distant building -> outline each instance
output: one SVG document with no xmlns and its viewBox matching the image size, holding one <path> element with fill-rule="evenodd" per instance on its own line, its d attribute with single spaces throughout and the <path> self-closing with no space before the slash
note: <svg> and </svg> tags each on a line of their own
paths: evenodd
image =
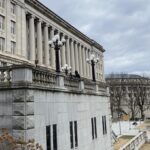
<svg viewBox="0 0 150 150">
<path fill-rule="evenodd" d="M 0 61 L 1 65 L 0 70 L 0 128 L 8 128 L 11 133 L 16 137 L 20 137 L 26 140 L 30 138 L 34 138 L 39 143 L 43 146 L 44 150 L 68 150 L 72 149 L 85 150 L 111 150 L 111 133 L 110 104 L 104 78 L 104 61 L 103 56 L 104 50 L 102 46 L 82 33 L 57 15 L 37 0 L 0 0 Z M 60 68 L 67 64 L 72 67 L 71 71 L 73 75 L 76 69 L 79 73 L 80 79 L 70 77 L 70 76 L 63 73 L 55 73 L 56 64 L 55 55 L 55 50 L 49 46 L 49 42 L 56 34 L 60 36 L 60 39 L 65 38 L 66 42 L 60 51 Z M 89 58 L 91 54 L 94 54 L 96 58 L 99 58 L 99 61 L 96 65 L 96 82 L 92 82 L 92 73 L 91 65 L 86 62 L 86 58 Z"/>
<path fill-rule="evenodd" d="M 109 74 L 111 75 L 107 75 L 106 80 L 107 84 L 109 87 L 110 96 L 111 110 L 112 115 L 114 119 L 120 117 L 122 116 L 120 115 L 129 115 L 132 119 L 144 117 L 142 114 L 143 113 L 150 110 L 150 79 L 148 78 L 137 75 L 127 74 Z"/>
</svg>

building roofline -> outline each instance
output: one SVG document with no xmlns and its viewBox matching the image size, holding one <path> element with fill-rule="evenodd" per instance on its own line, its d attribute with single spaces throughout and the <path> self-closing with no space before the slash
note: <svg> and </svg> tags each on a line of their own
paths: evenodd
<svg viewBox="0 0 150 150">
<path fill-rule="evenodd" d="M 26 3 L 34 6 L 34 8 L 38 9 L 46 15 L 51 19 L 56 22 L 60 25 L 64 27 L 64 28 L 68 30 L 74 34 L 78 37 L 80 38 L 91 45 L 91 46 L 95 46 L 95 47 L 103 52 L 105 52 L 105 50 L 100 44 L 95 41 L 91 39 L 80 31 L 73 26 L 69 23 L 63 19 L 47 7 L 43 4 L 37 0 L 25 0 Z"/>
</svg>

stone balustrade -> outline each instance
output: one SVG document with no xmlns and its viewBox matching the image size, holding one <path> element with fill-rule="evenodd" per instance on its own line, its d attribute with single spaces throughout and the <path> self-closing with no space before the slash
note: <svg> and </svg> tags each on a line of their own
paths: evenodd
<svg viewBox="0 0 150 150">
<path fill-rule="evenodd" d="M 67 89 L 72 90 L 79 90 L 80 80 L 80 79 L 68 77 L 69 76 L 65 76 L 64 79 L 64 85 Z"/>
<path fill-rule="evenodd" d="M 144 131 L 142 132 L 139 133 L 139 134 L 129 141 L 129 142 L 119 149 L 120 150 L 138 150 L 146 141 L 146 132 Z"/>
<path fill-rule="evenodd" d="M 84 79 L 84 88 L 86 92 L 91 92 L 96 91 L 96 86 L 95 82 L 93 82 L 90 80 Z"/>
<path fill-rule="evenodd" d="M 39 69 L 33 69 L 32 74 L 33 76 L 32 77 L 33 83 L 41 85 L 42 84 L 51 86 L 55 86 L 56 84 L 56 74 L 52 73 L 47 71 L 48 72 L 42 71 L 37 70 Z"/>
<path fill-rule="evenodd" d="M 92 80 L 85 78 L 80 78 L 80 79 L 73 76 L 72 77 L 68 75 L 66 77 L 66 75 L 62 73 L 58 74 L 56 72 L 46 68 L 37 66 L 37 67 L 30 65 L 11 65 L 13 66 L 1 67 L 0 70 L 0 83 L 7 82 L 12 83 L 16 85 L 23 85 L 23 83 L 26 83 L 26 85 L 40 88 L 40 87 L 44 88 L 55 89 L 64 89 L 70 91 L 74 91 L 88 93 L 107 94 L 106 92 L 106 88 L 105 83 L 101 82 L 93 82 Z"/>
<path fill-rule="evenodd" d="M 11 81 L 11 71 L 10 67 L 0 67 L 0 83 L 9 82 Z"/>
</svg>

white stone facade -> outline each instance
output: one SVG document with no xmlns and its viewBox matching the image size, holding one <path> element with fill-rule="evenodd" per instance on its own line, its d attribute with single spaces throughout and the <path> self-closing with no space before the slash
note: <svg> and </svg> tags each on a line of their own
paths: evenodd
<svg viewBox="0 0 150 150">
<path fill-rule="evenodd" d="M 25 63 L 30 63 L 34 64 L 37 59 L 39 64 L 39 65 L 49 67 L 47 68 L 55 69 L 55 53 L 53 48 L 48 45 L 48 41 L 52 39 L 55 34 L 59 34 L 62 39 L 63 36 L 66 40 L 66 44 L 62 47 L 60 56 L 61 66 L 62 68 L 66 64 L 72 67 L 72 74 L 76 69 L 80 74 L 80 75 L 86 78 L 91 78 L 91 66 L 86 63 L 86 58 L 89 58 L 90 53 L 94 53 L 96 57 L 98 57 L 100 61 L 96 65 L 96 76 L 97 80 L 102 81 L 104 80 L 103 71 L 104 71 L 103 54 L 104 50 L 103 47 L 83 34 L 68 23 L 52 12 L 39 2 L 35 0 L 0 0 L 4 2 L 4 7 L 0 6 L 0 16 L 4 17 L 4 29 L 0 29 L 0 37 L 4 39 L 4 48 L 0 52 L 0 61 L 5 62 L 12 64 Z M 12 21 L 15 25 L 14 26 L 14 33 L 12 33 L 11 28 Z M 12 47 L 12 41 L 15 44 Z"/>
<path fill-rule="evenodd" d="M 109 99 L 104 80 L 103 53 L 104 51 L 103 47 L 83 34 L 61 18 L 48 9 L 37 0 L 0 0 L 0 4 L 2 1 L 4 6 L 0 5 L 0 26 L 4 24 L 4 28 L 0 28 L 0 57 L 1 65 L 6 67 L 0 68 L 0 128 L 7 127 L 14 136 L 21 137 L 27 140 L 32 137 L 43 146 L 44 150 L 69 150 L 73 149 L 84 150 L 111 150 L 111 129 L 110 106 Z M 67 64 L 72 67 L 72 74 L 76 69 L 81 76 L 81 79 L 73 79 L 61 73 L 55 73 L 55 50 L 48 45 L 48 41 L 52 39 L 55 34 L 59 34 L 61 39 L 64 37 L 67 41 L 60 51 L 60 62 L 61 67 Z M 100 61 L 96 65 L 96 78 L 97 82 L 93 82 L 90 80 L 92 77 L 91 66 L 86 62 L 86 58 L 89 58 L 91 53 L 98 57 Z M 38 60 L 38 66 L 34 65 L 36 60 Z M 10 64 L 18 64 L 15 66 L 7 66 Z M 52 149 L 48 148 L 49 144 Z M 50 133 L 51 137 L 47 137 Z"/>
</svg>

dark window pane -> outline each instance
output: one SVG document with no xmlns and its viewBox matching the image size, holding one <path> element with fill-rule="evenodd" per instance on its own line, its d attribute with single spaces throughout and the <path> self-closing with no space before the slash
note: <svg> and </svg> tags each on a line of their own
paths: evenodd
<svg viewBox="0 0 150 150">
<path fill-rule="evenodd" d="M 78 147 L 78 139 L 77 126 L 77 121 L 74 121 L 74 126 L 75 138 L 75 147 Z"/>
<path fill-rule="evenodd" d="M 107 130 L 106 119 L 106 115 L 105 117 L 105 134 L 107 134 Z"/>
<path fill-rule="evenodd" d="M 102 124 L 103 130 L 103 134 L 105 134 L 104 127 L 105 129 L 104 124 L 104 116 L 102 116 Z"/>
<path fill-rule="evenodd" d="M 47 150 L 51 150 L 51 141 L 50 143 L 51 139 L 50 128 L 50 126 L 46 126 L 46 134 L 47 146 Z"/>
<path fill-rule="evenodd" d="M 73 122 L 71 120 L 70 125 L 70 147 L 73 148 Z"/>
<path fill-rule="evenodd" d="M 96 117 L 94 117 L 94 121 L 95 129 L 95 138 L 97 138 L 97 126 L 96 121 Z"/>
<path fill-rule="evenodd" d="M 93 118 L 91 118 L 91 122 L 92 130 L 92 139 L 94 139 L 94 125 Z"/>
<path fill-rule="evenodd" d="M 57 125 L 55 123 L 53 126 L 53 146 L 54 150 L 57 150 Z"/>
</svg>

